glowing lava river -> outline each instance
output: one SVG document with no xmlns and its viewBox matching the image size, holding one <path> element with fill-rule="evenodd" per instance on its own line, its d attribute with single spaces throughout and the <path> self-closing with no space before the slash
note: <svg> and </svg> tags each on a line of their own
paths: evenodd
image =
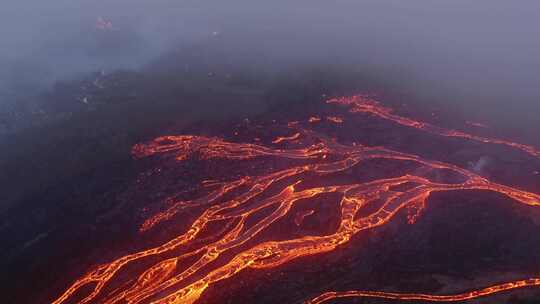
<svg viewBox="0 0 540 304">
<path fill-rule="evenodd" d="M 199 161 L 245 166 L 255 162 L 262 173 L 224 180 L 209 176 L 199 187 L 199 195 L 188 199 L 179 199 L 172 195 L 166 208 L 147 218 L 140 226 L 139 233 L 146 234 L 160 226 L 174 225 L 179 214 L 191 213 L 189 228 L 154 247 L 128 254 L 96 267 L 77 279 L 54 300 L 53 304 L 70 303 L 195 303 L 219 282 L 233 280 L 243 271 L 268 271 L 303 257 L 321 255 L 338 249 L 356 236 L 390 223 L 407 211 L 407 220 L 412 226 L 421 218 L 433 193 L 469 190 L 480 190 L 504 196 L 516 204 L 540 207 L 540 195 L 493 181 L 473 170 L 456 165 L 382 147 L 343 142 L 318 130 L 314 126 L 325 123 L 338 130 L 351 119 L 360 119 L 363 113 L 392 124 L 437 136 L 452 137 L 465 141 L 473 141 L 483 145 L 499 145 L 534 158 L 540 158 L 540 151 L 533 147 L 500 139 L 478 136 L 455 130 L 449 130 L 401 116 L 368 97 L 359 95 L 328 100 L 325 106 L 350 110 L 347 117 L 330 116 L 326 120 L 316 117 L 287 124 L 289 132 L 265 141 L 258 140 L 248 143 L 201 135 L 164 136 L 135 146 L 132 153 L 138 158 L 170 159 L 172 164 L 181 164 L 195 158 Z M 327 303 L 333 300 L 350 297 L 432 302 L 459 302 L 517 289 L 540 285 L 540 275 L 536 278 L 524 278 L 451 294 L 434 294 L 369 290 L 353 290 L 343 291 L 323 290 L 304 299 L 305 303 Z M 288 219 L 298 227 L 321 211 L 321 200 L 316 199 L 326 195 L 334 196 L 339 202 L 336 214 L 331 215 L 338 222 L 334 231 L 318 235 L 290 235 L 273 239 L 260 237 L 264 232 Z M 415 168 L 409 172 L 395 176 L 358 181 L 333 182 L 339 176 L 364 163 L 373 161 L 406 163 Z M 432 172 L 445 172 L 452 175 L 452 179 L 434 178 Z M 299 211 L 299 203 L 306 207 Z M 213 302 L 228 302 L 224 299 Z"/>
</svg>

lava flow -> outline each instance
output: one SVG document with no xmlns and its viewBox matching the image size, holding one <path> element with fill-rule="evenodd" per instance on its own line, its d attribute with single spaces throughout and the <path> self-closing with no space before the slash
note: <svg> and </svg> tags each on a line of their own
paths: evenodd
<svg viewBox="0 0 540 304">
<path fill-rule="evenodd" d="M 273 169 L 269 160 L 266 174 L 250 175 L 233 180 L 205 182 L 201 186 L 205 194 L 188 200 L 169 199 L 170 208 L 147 219 L 140 228 L 140 233 L 147 233 L 156 227 L 170 221 L 180 212 L 189 209 L 197 214 L 185 232 L 158 246 L 129 254 L 97 267 L 79 278 L 52 303 L 56 304 L 72 302 L 83 303 L 195 303 L 214 283 L 232 278 L 245 269 L 270 269 L 303 256 L 314 255 L 332 251 L 359 233 L 384 225 L 396 217 L 401 209 L 409 209 L 409 222 L 413 223 L 420 216 L 431 194 L 435 192 L 470 190 L 485 190 L 502 194 L 521 204 L 532 206 L 540 206 L 540 195 L 498 183 L 458 166 L 384 148 L 345 144 L 307 128 L 310 122 L 320 122 L 319 118 L 312 117 L 304 124 L 300 122 L 289 125 L 297 130 L 292 136 L 278 137 L 269 144 L 235 143 L 219 138 L 191 135 L 159 137 L 150 142 L 136 145 L 132 150 L 136 157 L 174 157 L 176 162 L 186 162 L 195 157 L 203 162 L 218 159 L 242 163 L 257 159 L 290 160 L 293 164 L 284 169 Z M 317 213 L 316 197 L 331 193 L 339 194 L 340 199 L 339 211 L 335 215 L 339 224 L 336 230 L 326 235 L 295 235 L 282 240 L 259 241 L 257 237 L 284 218 L 291 216 L 297 227 Z M 487 143 L 504 145 L 521 150 L 540 158 L 540 152 L 532 147 L 496 139 L 485 138 L 457 131 L 444 129 L 393 114 L 391 110 L 366 97 L 358 96 L 331 99 L 327 102 L 350 106 L 352 112 L 367 112 L 397 123 L 444 136 L 458 137 Z M 433 295 L 368 291 L 326 292 L 307 302 L 315 304 L 342 297 L 374 297 L 403 300 L 446 301 L 462 301 L 513 289 L 540 285 L 540 278 L 530 278 L 455 295 Z M 399 176 L 352 183 L 315 185 L 306 182 L 306 176 L 315 176 L 318 181 L 325 181 L 329 175 L 343 174 L 353 167 L 371 160 L 389 160 L 409 162 L 422 169 Z M 460 181 L 446 182 L 431 179 L 420 172 L 448 170 L 460 177 Z M 140 261 L 153 261 L 146 268 L 128 276 L 124 269 Z M 298 202 L 311 202 L 310 208 L 296 213 L 294 208 Z M 327 119 L 341 126 L 343 119 Z M 301 147 L 300 140 L 312 144 Z M 372 211 L 367 214 L 361 213 L 366 207 Z M 290 145 L 296 148 L 281 148 Z"/>
<path fill-rule="evenodd" d="M 399 293 L 367 291 L 326 292 L 305 304 L 320 304 L 332 299 L 351 297 L 369 297 L 399 300 L 419 300 L 435 302 L 452 302 L 463 301 L 489 295 L 499 292 L 520 288 L 540 285 L 540 278 L 532 278 L 530 279 L 506 283 L 493 286 L 482 289 L 455 295 L 437 295 L 421 294 Z"/>
<path fill-rule="evenodd" d="M 405 117 L 394 114 L 391 108 L 382 106 L 378 101 L 366 95 L 356 95 L 348 97 L 341 97 L 328 100 L 327 103 L 334 103 L 349 106 L 351 107 L 350 111 L 354 113 L 368 113 L 384 119 L 389 120 L 401 125 L 411 127 L 434 134 L 447 137 L 456 137 L 487 143 L 504 145 L 518 149 L 536 157 L 540 157 L 540 150 L 530 146 L 512 142 L 510 141 L 473 135 L 457 130 L 450 130 L 438 127 L 425 122 L 418 121 Z"/>
</svg>

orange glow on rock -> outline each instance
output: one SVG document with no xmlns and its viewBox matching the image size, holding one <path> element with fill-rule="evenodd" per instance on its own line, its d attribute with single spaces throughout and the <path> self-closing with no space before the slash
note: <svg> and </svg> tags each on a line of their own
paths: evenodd
<svg viewBox="0 0 540 304">
<path fill-rule="evenodd" d="M 472 140 L 485 143 L 504 145 L 521 150 L 535 157 L 540 157 L 540 150 L 537 149 L 531 146 L 526 145 L 504 140 L 473 135 L 457 130 L 450 130 L 438 127 L 425 122 L 418 121 L 405 117 L 394 114 L 391 108 L 382 106 L 379 102 L 365 95 L 356 95 L 348 97 L 340 97 L 327 100 L 327 103 L 333 103 L 350 107 L 350 112 L 355 113 L 366 113 L 371 114 L 383 119 L 389 120 L 401 125 L 414 128 L 434 134 L 447 137 L 454 137 Z"/>
<path fill-rule="evenodd" d="M 296 133 L 292 135 L 287 137 L 279 137 L 272 141 L 272 143 L 277 144 L 286 141 L 291 141 L 295 140 L 299 138 L 301 134 L 300 133 Z"/>
<path fill-rule="evenodd" d="M 514 289 L 540 285 L 540 278 L 531 278 L 529 279 L 504 283 L 482 289 L 464 293 L 452 295 L 433 295 L 425 294 L 403 293 L 382 292 L 372 291 L 356 291 L 334 292 L 327 292 L 311 300 L 306 302 L 306 304 L 320 304 L 336 298 L 355 297 L 368 297 L 389 299 L 398 300 L 412 300 L 436 302 L 455 302 L 468 300 L 486 296 L 497 293 Z"/>
<path fill-rule="evenodd" d="M 295 149 L 276 149 L 258 144 L 229 142 L 219 138 L 190 135 L 160 137 L 133 147 L 135 157 L 172 156 L 179 162 L 186 161 L 195 153 L 204 160 L 219 159 L 234 161 L 246 161 L 259 157 L 302 160 L 307 164 L 295 165 L 271 173 L 223 182 L 209 181 L 201 187 L 218 187 L 204 196 L 186 201 L 173 202 L 169 208 L 147 219 L 140 228 L 140 232 L 146 232 L 156 225 L 169 221 L 180 211 L 195 207 L 202 208 L 202 212 L 195 217 L 186 231 L 155 247 L 125 255 L 95 268 L 79 278 L 56 299 L 53 304 L 67 303 L 80 293 L 85 293 L 79 303 L 194 303 L 205 290 L 217 282 L 233 278 L 236 274 L 246 269 L 272 268 L 301 257 L 329 252 L 346 243 L 356 234 L 384 225 L 396 217 L 397 212 L 405 208 L 409 211 L 408 222 L 414 224 L 427 204 L 431 193 L 466 190 L 485 190 L 500 193 L 519 203 L 534 206 L 540 206 L 540 195 L 493 182 L 473 172 L 458 166 L 384 148 L 342 144 L 306 128 L 291 136 L 276 138 L 273 143 L 295 140 L 301 136 L 312 139 L 317 144 Z M 253 243 L 261 232 L 290 214 L 297 202 L 330 193 L 341 194 L 340 209 L 336 215 L 339 224 L 336 230 L 325 236 L 292 236 L 287 240 Z M 360 163 L 374 159 L 408 161 L 433 170 L 448 170 L 464 178 L 461 183 L 444 183 L 411 173 L 396 177 L 374 180 L 369 182 L 318 186 L 304 188 L 299 186 L 303 181 L 302 176 L 308 173 L 324 180 L 324 176 L 344 172 Z M 475 136 L 457 131 L 447 130 L 393 114 L 391 110 L 368 98 L 359 95 L 333 99 L 327 102 L 350 106 L 352 111 L 369 113 L 405 126 L 412 127 L 435 134 L 509 146 L 539 157 L 539 151 L 532 147 L 506 141 Z M 307 302 L 316 304 L 343 297 L 374 297 L 392 299 L 454 302 L 481 297 L 507 290 L 540 285 L 540 278 L 532 278 L 493 286 L 461 294 L 448 296 L 368 291 L 327 292 Z M 148 257 L 158 260 L 123 285 L 118 283 L 126 278 L 117 275 L 124 267 Z M 220 231 L 209 238 L 201 236 L 211 223 L 226 223 Z M 300 226 L 306 217 L 316 213 L 311 209 L 292 214 L 296 225 Z M 254 224 L 248 225 L 247 219 L 267 207 L 273 207 L 272 212 L 266 213 Z M 235 249 L 243 249 L 222 263 L 212 263 Z M 358 212 L 363 206 L 375 206 L 375 211 L 359 217 Z M 405 183 L 414 185 L 406 190 L 395 190 Z M 121 287 L 113 293 L 106 289 L 112 284 Z M 268 194 L 268 190 L 279 186 L 279 191 Z"/>
<path fill-rule="evenodd" d="M 327 120 L 334 123 L 343 123 L 343 119 L 341 117 L 333 116 L 330 116 L 326 117 Z"/>
<path fill-rule="evenodd" d="M 317 116 L 313 116 L 311 117 L 307 120 L 311 123 L 317 122 L 321 121 L 321 118 Z"/>
</svg>

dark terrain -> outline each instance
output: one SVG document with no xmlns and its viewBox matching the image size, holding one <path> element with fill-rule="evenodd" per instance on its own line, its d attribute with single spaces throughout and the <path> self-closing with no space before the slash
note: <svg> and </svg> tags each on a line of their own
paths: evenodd
<svg viewBox="0 0 540 304">
<path fill-rule="evenodd" d="M 0 183 L 4 186 L 0 196 L 0 236 L 4 249 L 0 256 L 2 297 L 6 303 L 47 303 L 90 266 L 167 240 L 171 232 L 162 227 L 154 234 L 142 236 L 137 233 L 138 225 L 150 214 L 159 208 L 158 204 L 171 189 L 190 188 L 209 174 L 218 174 L 194 163 L 182 168 L 160 167 L 151 160 L 135 160 L 130 153 L 133 145 L 161 135 L 191 133 L 228 137 L 234 128 L 246 138 L 269 135 L 273 130 L 258 130 L 255 125 L 275 119 L 286 122 L 326 111 L 321 105 L 327 96 L 346 95 L 360 90 L 378 92 L 405 114 L 432 120 L 443 126 L 459 129 L 471 114 L 456 108 L 442 106 L 425 107 L 426 100 L 417 100 L 394 79 L 383 79 L 361 69 L 329 66 L 302 66 L 286 69 L 258 69 L 255 64 L 219 61 L 205 46 L 167 55 L 141 70 L 90 74 L 78 80 L 60 83 L 31 101 L 33 111 L 23 109 L 5 119 L 8 126 L 0 141 Z M 323 290 L 359 289 L 437 292 L 461 292 L 464 288 L 481 287 L 493 276 L 502 281 L 540 273 L 540 240 L 535 236 L 540 222 L 540 212 L 517 204 L 502 196 L 478 191 L 433 195 L 424 214 L 415 225 L 408 225 L 404 219 L 358 236 L 352 242 L 332 253 L 300 259 L 267 272 L 246 271 L 233 280 L 219 283 L 202 296 L 200 303 L 213 303 L 213 299 L 226 299 L 222 303 L 299 303 Z M 466 167 L 486 154 L 495 155 L 484 173 L 496 181 L 538 193 L 540 189 L 540 162 L 514 151 L 427 136 L 374 120 L 347 124 L 348 132 L 335 134 L 339 140 L 362 139 L 363 145 L 381 145 Z M 494 303 L 536 303 L 540 293 L 532 289 L 492 297 Z M 517 135 L 516 130 L 494 125 L 491 129 L 474 131 L 505 137 Z M 313 217 L 307 220 L 317 234 L 322 227 L 333 225 L 329 219 Z M 539 146 L 535 132 L 525 132 L 512 140 Z M 342 300 L 346 303 L 386 303 L 390 300 Z M 369 171 L 386 170 L 375 165 Z M 181 220 L 174 231 L 183 230 Z M 324 130 L 332 135 L 332 127 Z"/>
</svg>

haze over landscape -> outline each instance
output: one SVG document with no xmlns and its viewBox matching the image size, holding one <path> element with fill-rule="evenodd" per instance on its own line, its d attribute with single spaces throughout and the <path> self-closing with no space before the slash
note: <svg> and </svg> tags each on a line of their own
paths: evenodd
<svg viewBox="0 0 540 304">
<path fill-rule="evenodd" d="M 118 0 L 112 1 L 58 0 L 36 3 L 7 0 L 2 9 L 0 22 L 3 40 L 0 55 L 2 66 L 1 84 L 5 91 L 45 89 L 56 80 L 65 80 L 78 74 L 102 70 L 111 71 L 120 68 L 139 68 L 172 50 L 205 43 L 215 35 L 221 36 L 223 47 L 232 52 L 232 60 L 245 60 L 247 64 L 263 69 L 296 65 L 300 63 L 361 65 L 363 69 L 374 69 L 387 78 L 405 82 L 405 87 L 435 100 L 443 100 L 480 110 L 474 103 L 482 106 L 494 104 L 508 112 L 536 108 L 538 91 L 540 41 L 535 39 L 540 7 L 535 1 L 523 1 L 518 4 L 505 1 L 452 1 L 444 2 L 422 1 L 294 1 L 255 2 L 251 1 L 136 1 Z M 99 30 L 99 18 L 111 22 L 112 27 Z M 10 103 L 9 97 L 3 96 L 2 104 Z"/>
<path fill-rule="evenodd" d="M 0 256 L 2 297 L 10 303 L 199 303 L 276 303 L 387 303 L 478 302 L 526 304 L 540 300 L 540 239 L 536 237 L 540 221 L 540 84 L 540 38 L 540 2 L 530 1 L 337 0 L 259 1 L 237 0 L 54 0 L 42 2 L 5 0 L 0 11 L 0 171 L 0 235 L 5 249 Z"/>
</svg>

